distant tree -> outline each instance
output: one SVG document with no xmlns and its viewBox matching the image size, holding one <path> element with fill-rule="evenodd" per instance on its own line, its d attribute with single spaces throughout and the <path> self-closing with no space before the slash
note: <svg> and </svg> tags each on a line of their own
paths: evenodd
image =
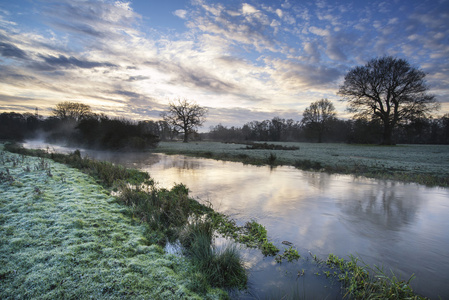
<svg viewBox="0 0 449 300">
<path fill-rule="evenodd" d="M 344 97 L 344 100 L 349 103 L 349 111 L 356 113 L 355 118 L 364 118 L 370 120 L 380 120 L 383 126 L 382 144 L 390 145 L 393 144 L 392 133 L 395 127 L 408 121 L 418 118 L 426 117 L 428 113 L 439 107 L 435 101 L 434 96 L 426 93 L 429 88 L 424 79 L 426 75 L 424 72 L 411 66 L 408 61 L 388 56 L 370 60 L 365 66 L 358 66 L 350 70 L 345 77 L 344 83 L 340 88 L 338 94 Z"/>
<path fill-rule="evenodd" d="M 286 127 L 285 119 L 281 119 L 280 117 L 274 117 L 270 122 L 269 126 L 270 140 L 275 141 L 280 141 L 282 137 L 285 133 Z"/>
<path fill-rule="evenodd" d="M 7 113 L 5 112 L 0 114 L 0 139 L 4 139 L 21 140 L 25 137 L 26 129 L 26 118 L 21 114 L 13 112 Z"/>
<path fill-rule="evenodd" d="M 81 119 L 93 114 L 90 106 L 82 103 L 81 103 L 67 101 L 63 102 L 59 102 L 53 110 L 53 115 L 63 120 L 72 120 L 76 122 L 80 121 Z"/>
<path fill-rule="evenodd" d="M 329 129 L 331 121 L 335 120 L 336 113 L 335 108 L 332 102 L 327 99 L 321 99 L 321 100 L 311 103 L 309 107 L 304 110 L 303 114 L 302 123 L 306 129 L 318 138 L 318 142 L 321 143 L 324 135 Z"/>
<path fill-rule="evenodd" d="M 167 112 L 163 112 L 161 115 L 166 122 L 184 134 L 184 138 L 183 142 L 188 142 L 189 135 L 195 132 L 195 129 L 203 125 L 205 121 L 205 117 L 207 113 L 207 108 L 199 106 L 199 105 L 192 101 L 178 99 L 176 102 L 170 102 L 169 107 Z"/>
</svg>

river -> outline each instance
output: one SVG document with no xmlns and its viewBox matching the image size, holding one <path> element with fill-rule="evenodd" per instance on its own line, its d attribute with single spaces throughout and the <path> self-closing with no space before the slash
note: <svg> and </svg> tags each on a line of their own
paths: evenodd
<svg viewBox="0 0 449 300">
<path fill-rule="evenodd" d="M 152 178 L 162 187 L 170 188 L 176 183 L 183 183 L 190 189 L 190 195 L 204 202 L 209 201 L 215 209 L 230 216 L 240 224 L 253 219 L 267 227 L 270 240 L 280 249 L 286 248 L 281 241 L 290 241 L 303 257 L 297 262 L 276 264 L 272 257 L 264 257 L 255 250 L 241 250 L 249 272 L 249 294 L 238 294 L 239 298 L 276 298 L 293 290 L 300 298 L 341 298 L 339 282 L 328 281 L 312 261 L 310 253 L 324 259 L 330 252 L 345 259 L 350 254 L 360 257 L 366 264 L 383 266 L 387 274 L 392 270 L 396 276 L 406 280 L 413 274 L 412 286 L 415 292 L 434 299 L 449 299 L 449 189 L 359 177 L 302 171 L 291 167 L 252 166 L 234 162 L 227 162 L 177 155 L 169 156 L 161 154 L 125 154 L 88 151 L 87 155 L 94 158 L 107 160 L 149 172 Z M 32 144 L 25 144 L 29 148 L 37 147 Z M 297 276 L 304 269 L 304 276 Z"/>
</svg>

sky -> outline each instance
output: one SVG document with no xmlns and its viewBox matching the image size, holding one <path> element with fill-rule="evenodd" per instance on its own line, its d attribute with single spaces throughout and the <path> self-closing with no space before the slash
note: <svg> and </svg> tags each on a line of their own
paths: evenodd
<svg viewBox="0 0 449 300">
<path fill-rule="evenodd" d="M 64 101 L 80 102 L 91 106 L 93 111 L 111 116 L 139 120 L 159 120 L 161 112 L 167 110 L 169 101 L 185 98 L 209 109 L 205 129 L 220 123 L 226 126 L 240 126 L 255 119 L 260 121 L 277 117 L 298 121 L 310 103 L 326 98 L 332 101 L 340 118 L 349 118 L 346 105 L 337 94 L 347 72 L 356 66 L 363 65 L 370 59 L 387 55 L 405 59 L 427 73 L 426 79 L 431 92 L 442 105 L 437 117 L 449 112 L 449 0 L 328 1 L 274 0 L 269 1 L 205 0 L 141 0 L 137 1 L 33 0 L 0 0 L 0 112 L 34 113 L 37 107 L 41 115 L 48 116 L 57 103 Z"/>
</svg>

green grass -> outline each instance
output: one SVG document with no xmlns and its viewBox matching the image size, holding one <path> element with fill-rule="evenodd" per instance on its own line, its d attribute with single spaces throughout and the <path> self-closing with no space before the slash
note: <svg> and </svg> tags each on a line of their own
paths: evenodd
<svg viewBox="0 0 449 300">
<path fill-rule="evenodd" d="M 224 247 L 218 248 L 213 244 L 213 226 L 211 220 L 197 220 L 187 225 L 184 229 L 180 238 L 180 242 L 184 247 L 186 255 L 191 258 L 193 262 L 201 271 L 205 278 L 212 286 L 225 287 L 238 287 L 242 288 L 246 287 L 247 278 L 246 273 L 237 248 L 234 244 L 228 244 Z"/>
<path fill-rule="evenodd" d="M 277 263 L 282 263 L 282 261 L 286 259 L 289 262 L 297 261 L 301 257 L 297 250 L 290 246 L 289 248 L 285 249 L 283 254 L 278 254 L 275 259 Z"/>
<path fill-rule="evenodd" d="M 114 197 L 109 196 L 108 191 L 98 185 L 93 178 L 74 169 L 45 158 L 31 157 L 3 152 L 0 155 L 0 171 L 11 176 L 13 180 L 1 180 L 0 185 L 1 193 L 0 206 L 0 299 L 81 299 L 85 298 L 106 299 L 181 299 L 226 298 L 227 294 L 221 290 L 205 285 L 198 287 L 196 274 L 198 269 L 185 258 L 165 253 L 159 245 L 151 244 L 144 236 L 147 227 L 138 220 L 129 217 L 130 209 L 117 203 Z"/>
<path fill-rule="evenodd" d="M 408 182 L 414 182 L 431 186 L 449 186 L 449 145 L 404 145 L 390 146 L 313 143 L 271 143 L 275 145 L 280 145 L 279 149 L 290 149 L 288 150 L 272 150 L 276 148 L 263 146 L 256 149 L 247 149 L 245 144 L 237 144 L 214 142 L 193 142 L 189 143 L 167 142 L 161 142 L 158 148 L 152 151 L 170 154 L 180 154 L 210 158 L 219 160 L 238 161 L 246 164 L 263 165 L 287 165 L 294 166 L 300 169 L 369 177 L 373 178 L 397 180 Z"/>
<path fill-rule="evenodd" d="M 335 278 L 342 283 L 345 299 L 428 299 L 414 293 L 410 283 L 414 277 L 413 275 L 407 280 L 399 280 L 391 270 L 388 274 L 383 267 L 374 266 L 373 268 L 367 265 L 357 257 L 350 255 L 350 260 L 346 261 L 333 254 L 329 254 L 328 258 L 324 261 L 320 261 L 315 255 L 314 260 L 328 268 L 324 273 L 328 277 Z"/>
</svg>

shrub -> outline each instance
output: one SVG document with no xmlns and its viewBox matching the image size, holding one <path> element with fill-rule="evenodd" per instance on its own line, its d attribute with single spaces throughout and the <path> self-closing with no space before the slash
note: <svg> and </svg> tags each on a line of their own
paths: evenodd
<svg viewBox="0 0 449 300">
<path fill-rule="evenodd" d="M 309 159 L 305 159 L 301 160 L 296 160 L 294 164 L 295 167 L 300 169 L 307 170 L 319 170 L 323 168 L 323 167 L 320 162 L 308 160 Z"/>
</svg>

